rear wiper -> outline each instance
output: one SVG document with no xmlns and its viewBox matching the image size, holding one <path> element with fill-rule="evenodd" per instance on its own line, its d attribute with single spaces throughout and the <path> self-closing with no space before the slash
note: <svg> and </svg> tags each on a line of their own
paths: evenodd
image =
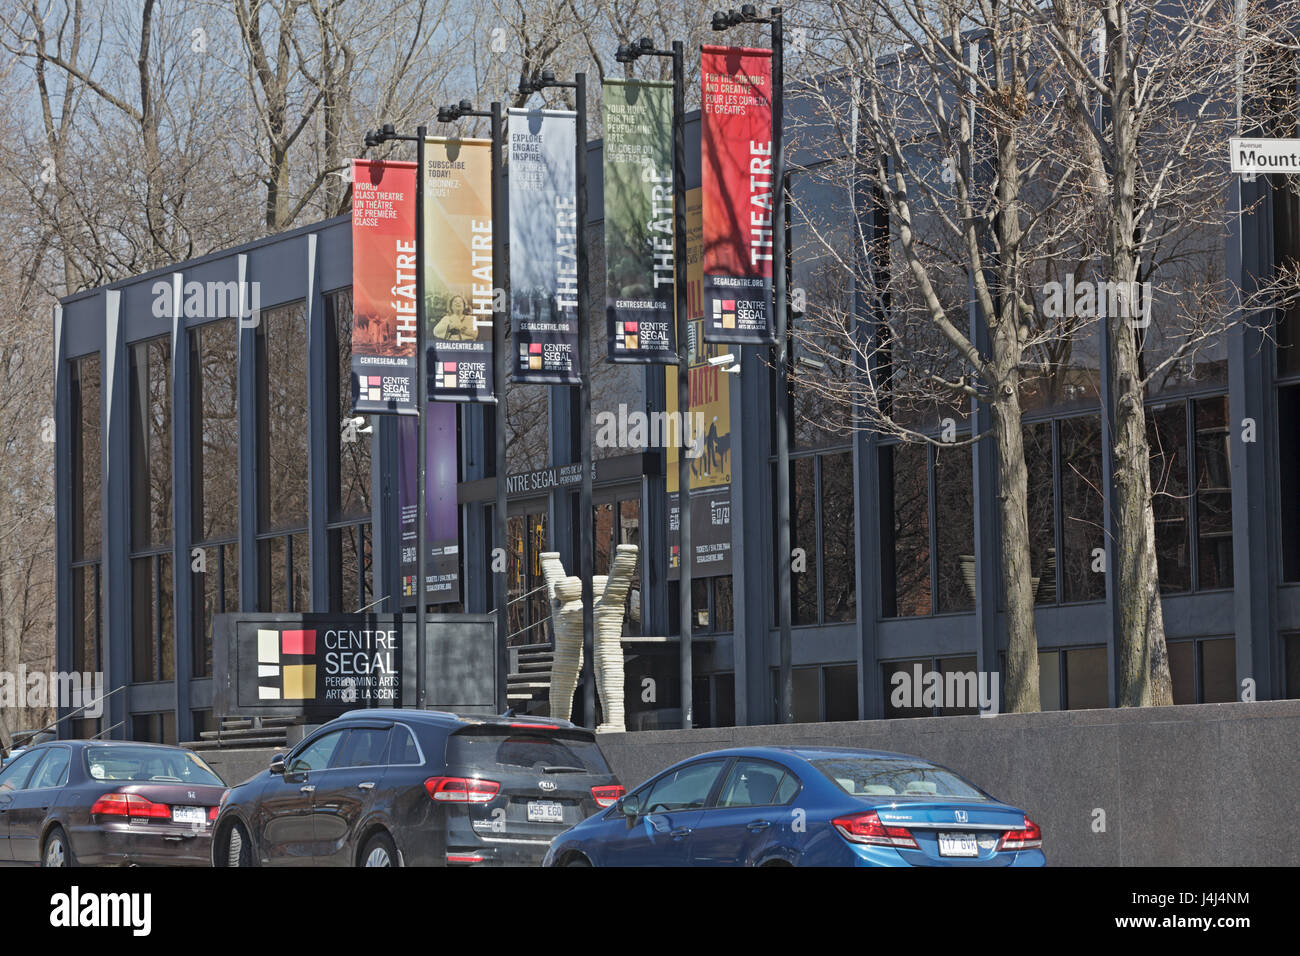
<svg viewBox="0 0 1300 956">
<path fill-rule="evenodd" d="M 586 773 L 589 771 L 584 767 L 560 766 L 546 766 L 541 769 L 545 773 Z"/>
</svg>

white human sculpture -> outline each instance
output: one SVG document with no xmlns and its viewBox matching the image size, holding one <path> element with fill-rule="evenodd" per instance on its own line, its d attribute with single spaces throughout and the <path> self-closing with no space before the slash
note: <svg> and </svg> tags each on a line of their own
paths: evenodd
<svg viewBox="0 0 1300 956">
<path fill-rule="evenodd" d="M 624 608 L 639 549 L 634 545 L 618 545 L 610 576 L 593 576 L 593 637 L 597 687 L 605 718 L 598 731 L 621 731 L 625 730 L 623 653 L 621 643 Z M 550 685 L 551 716 L 567 720 L 571 717 L 573 700 L 583 660 L 582 633 L 582 585 L 580 577 L 566 576 L 558 553 L 548 552 L 540 555 L 542 569 L 552 601 L 552 617 L 555 642 Z"/>
</svg>

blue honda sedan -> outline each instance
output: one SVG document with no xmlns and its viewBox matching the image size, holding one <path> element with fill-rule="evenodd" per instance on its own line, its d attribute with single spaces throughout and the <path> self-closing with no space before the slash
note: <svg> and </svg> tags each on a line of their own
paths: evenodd
<svg viewBox="0 0 1300 956">
<path fill-rule="evenodd" d="M 1040 828 L 1021 810 L 999 802 L 952 771 L 922 759 L 901 754 L 850 749 L 759 747 L 710 752 L 678 763 L 632 791 L 610 808 L 565 831 L 553 841 L 543 866 L 1045 866 Z"/>
</svg>

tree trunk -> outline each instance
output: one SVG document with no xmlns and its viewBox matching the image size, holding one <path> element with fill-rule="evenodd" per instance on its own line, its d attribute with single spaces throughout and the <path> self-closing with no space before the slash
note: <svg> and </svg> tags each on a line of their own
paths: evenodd
<svg viewBox="0 0 1300 956">
<path fill-rule="evenodd" d="M 1035 618 L 1035 598 L 1031 580 L 1027 495 L 1027 470 L 1025 462 L 1018 390 L 1011 384 L 992 406 L 996 439 L 1001 548 L 1002 591 L 1004 595 L 1007 635 L 1005 705 L 1008 712 L 1035 712 L 1041 709 Z"/>
<path fill-rule="evenodd" d="M 1107 317 L 1114 421 L 1112 441 L 1116 506 L 1114 520 L 1118 566 L 1115 570 L 1120 620 L 1116 637 L 1117 695 L 1119 706 L 1149 706 L 1173 703 L 1160 597 L 1144 403 L 1144 386 L 1140 374 L 1132 307 Z M 1110 280 L 1128 291 L 1135 288 L 1139 270 L 1139 252 L 1136 246 L 1136 171 L 1138 152 L 1133 71 L 1128 48 L 1128 13 L 1125 0 L 1113 0 L 1106 11 L 1107 29 L 1114 42 L 1108 58 L 1114 105 L 1111 120 L 1115 161 L 1110 186 Z"/>
</svg>

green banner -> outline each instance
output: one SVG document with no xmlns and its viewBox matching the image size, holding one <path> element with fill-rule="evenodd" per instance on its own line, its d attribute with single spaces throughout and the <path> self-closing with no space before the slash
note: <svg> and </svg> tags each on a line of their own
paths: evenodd
<svg viewBox="0 0 1300 956">
<path fill-rule="evenodd" d="M 674 321 L 674 277 L 672 84 L 668 82 L 611 79 L 603 84 L 604 147 L 603 152 L 608 359 L 617 363 L 677 363 Z"/>
</svg>

